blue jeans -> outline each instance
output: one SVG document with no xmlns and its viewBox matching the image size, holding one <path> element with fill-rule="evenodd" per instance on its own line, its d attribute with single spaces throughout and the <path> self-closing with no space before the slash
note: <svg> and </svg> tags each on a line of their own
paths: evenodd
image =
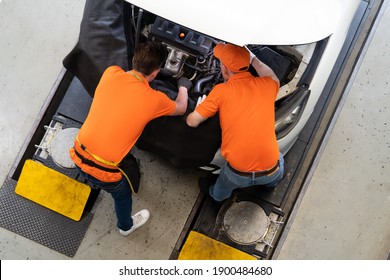
<svg viewBox="0 0 390 280">
<path fill-rule="evenodd" d="M 218 178 L 215 184 L 210 187 L 209 191 L 210 195 L 214 200 L 218 201 L 222 201 L 230 197 L 233 191 L 238 188 L 244 188 L 252 186 L 259 185 L 270 188 L 274 188 L 277 184 L 283 177 L 284 169 L 284 159 L 282 154 L 280 154 L 279 161 L 280 168 L 273 174 L 269 176 L 266 175 L 252 178 L 244 176 L 239 175 L 233 172 L 226 164 L 222 167 Z"/>
<path fill-rule="evenodd" d="M 93 184 L 95 188 L 101 189 L 110 193 L 114 200 L 116 216 L 117 218 L 117 227 L 124 231 L 131 229 L 133 225 L 133 221 L 131 216 L 132 208 L 132 192 L 130 187 L 126 179 L 122 175 L 122 180 L 115 182 L 109 183 L 103 182 L 88 174 L 83 171 L 77 166 L 76 167 L 81 175 L 82 174 L 89 182 Z"/>
</svg>

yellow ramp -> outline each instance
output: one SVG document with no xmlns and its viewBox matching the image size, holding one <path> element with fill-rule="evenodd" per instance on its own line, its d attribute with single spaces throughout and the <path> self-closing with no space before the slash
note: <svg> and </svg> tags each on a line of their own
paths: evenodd
<svg viewBox="0 0 390 280">
<path fill-rule="evenodd" d="M 15 188 L 15 192 L 19 195 L 37 203 L 76 221 L 80 220 L 90 193 L 91 189 L 86 185 L 70 178 L 65 175 L 32 160 L 26 160 L 19 179 Z"/>
<path fill-rule="evenodd" d="M 246 253 L 229 246 L 225 244 L 194 231 L 191 231 L 179 255 L 178 259 L 181 260 L 258 260 L 255 257 Z"/>
</svg>

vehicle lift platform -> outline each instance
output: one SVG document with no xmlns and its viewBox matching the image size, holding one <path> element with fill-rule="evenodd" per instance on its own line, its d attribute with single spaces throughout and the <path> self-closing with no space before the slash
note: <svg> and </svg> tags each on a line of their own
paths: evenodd
<svg viewBox="0 0 390 280">
<path fill-rule="evenodd" d="M 294 218 L 293 213 L 305 191 L 305 183 L 310 177 L 312 168 L 333 118 L 343 96 L 348 88 L 349 82 L 383 1 L 362 1 L 350 29 L 344 46 L 314 112 L 293 147 L 285 156 L 286 167 L 285 176 L 273 192 L 254 187 L 238 190 L 224 204 L 218 204 L 201 192 L 197 198 L 171 254 L 169 259 L 274 259 L 278 250 L 278 245 L 282 243 L 288 233 L 288 223 Z M 0 193 L 0 226 L 48 247 L 70 257 L 74 256 L 93 217 L 91 212 L 99 194 L 98 190 L 90 189 L 84 179 L 64 156 L 65 147 L 71 147 L 75 136 L 87 116 L 92 100 L 78 79 L 63 68 L 25 142 L 2 187 Z M 64 206 L 68 201 L 76 201 L 75 214 Z M 53 194 L 62 193 L 65 200 L 51 196 L 42 197 L 46 193 Z M 67 190 L 61 187 L 63 180 L 69 180 L 63 185 L 70 186 Z M 39 215 L 44 215 L 46 219 L 39 219 Z M 71 228 L 72 235 L 66 229 Z"/>
</svg>

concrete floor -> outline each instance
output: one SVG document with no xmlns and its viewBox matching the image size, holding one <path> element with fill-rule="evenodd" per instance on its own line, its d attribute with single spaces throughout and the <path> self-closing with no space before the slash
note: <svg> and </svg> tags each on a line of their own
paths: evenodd
<svg viewBox="0 0 390 280">
<path fill-rule="evenodd" d="M 387 4 L 370 44 L 359 69 L 357 69 L 356 76 L 337 119 L 309 184 L 278 258 L 283 259 L 387 259 L 390 251 L 390 89 L 390 40 L 386 34 L 390 24 L 390 8 Z"/>
<path fill-rule="evenodd" d="M 322 153 L 307 189 L 295 214 L 295 218 L 289 226 L 289 232 L 278 253 L 278 259 L 387 259 L 390 249 L 390 114 L 389 67 L 390 61 L 389 42 L 386 30 L 390 25 L 390 9 L 388 5 L 373 36 L 346 100 Z M 0 110 L 0 152 L 2 159 L 0 163 L 0 182 L 4 181 L 42 105 L 62 68 L 62 60 L 76 42 L 85 1 L 50 1 L 40 0 L 32 2 L 25 0 L 2 0 L 0 4 Z M 168 259 L 187 217 L 198 194 L 197 172 L 192 170 L 175 170 L 154 156 L 143 152 L 137 152 L 142 160 L 143 183 L 144 189 L 134 200 L 134 211 L 147 207 L 151 212 L 151 218 L 147 225 L 127 238 L 120 236 L 116 228 L 112 199 L 107 193 L 102 193 L 94 210 L 94 218 L 74 259 Z M 70 259 L 65 256 L 0 227 L 0 259 Z"/>
</svg>

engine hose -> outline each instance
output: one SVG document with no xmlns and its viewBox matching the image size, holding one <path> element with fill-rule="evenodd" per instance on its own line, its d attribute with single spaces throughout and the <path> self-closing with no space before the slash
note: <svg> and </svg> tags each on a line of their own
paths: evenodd
<svg viewBox="0 0 390 280">
<path fill-rule="evenodd" d="M 197 92 L 201 92 L 201 88 L 204 83 L 211 81 L 214 77 L 214 75 L 209 75 L 211 76 L 207 76 L 198 80 L 195 85 L 194 87 L 194 91 Z"/>
</svg>

